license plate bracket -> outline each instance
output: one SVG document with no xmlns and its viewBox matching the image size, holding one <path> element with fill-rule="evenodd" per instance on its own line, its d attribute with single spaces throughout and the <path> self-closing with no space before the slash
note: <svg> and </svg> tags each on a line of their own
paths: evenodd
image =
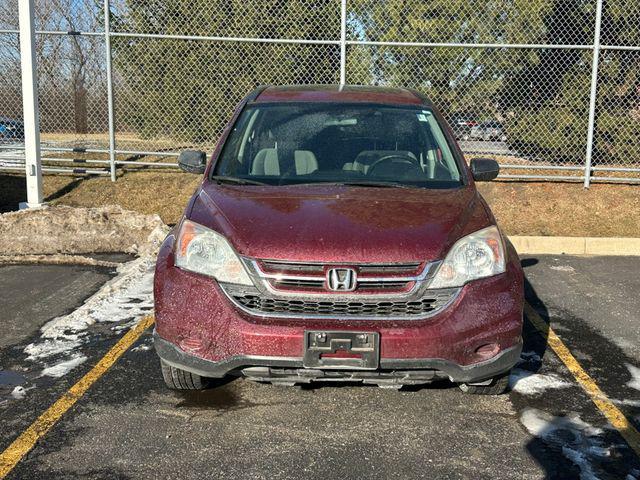
<svg viewBox="0 0 640 480">
<path fill-rule="evenodd" d="M 323 331 L 305 331 L 305 337 L 303 367 L 308 368 L 339 369 L 352 369 L 375 370 L 379 365 L 379 332 Z"/>
</svg>

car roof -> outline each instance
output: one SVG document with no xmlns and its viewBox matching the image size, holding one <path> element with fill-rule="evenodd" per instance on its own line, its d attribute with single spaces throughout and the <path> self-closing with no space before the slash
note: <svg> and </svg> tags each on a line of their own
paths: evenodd
<svg viewBox="0 0 640 480">
<path fill-rule="evenodd" d="M 336 85 L 293 85 L 291 86 L 269 86 L 263 89 L 254 100 L 254 103 L 289 102 L 300 102 L 367 103 L 398 105 L 427 105 L 428 101 L 415 92 L 407 89 L 376 86 Z"/>
</svg>

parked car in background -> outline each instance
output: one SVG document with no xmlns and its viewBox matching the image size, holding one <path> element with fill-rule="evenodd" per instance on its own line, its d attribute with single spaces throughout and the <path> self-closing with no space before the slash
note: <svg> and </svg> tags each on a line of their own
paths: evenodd
<svg viewBox="0 0 640 480">
<path fill-rule="evenodd" d="M 4 117 L 0 117 L 0 143 L 24 142 L 24 126 L 22 122 Z"/>
<path fill-rule="evenodd" d="M 501 141 L 503 142 L 507 140 L 506 133 L 503 124 L 497 121 L 487 121 L 479 124 L 471 129 L 470 139 L 474 140 L 493 141 Z"/>
<path fill-rule="evenodd" d="M 450 118 L 449 123 L 454 133 L 457 140 L 462 140 L 464 141 L 469 140 L 472 128 L 478 125 L 478 122 L 474 119 L 476 118 L 473 114 L 469 113 L 456 113 Z"/>
<path fill-rule="evenodd" d="M 252 380 L 288 385 L 326 381 L 355 381 L 395 388 L 448 378 L 465 392 L 496 395 L 507 389 L 509 370 L 520 360 L 524 297 L 522 268 L 514 247 L 504 238 L 485 200 L 479 195 L 474 182 L 496 178 L 499 165 L 492 159 L 472 159 L 469 167 L 438 110 L 424 97 L 415 91 L 377 87 L 333 86 L 292 86 L 259 88 L 240 104 L 207 165 L 205 152 L 183 151 L 178 161 L 182 170 L 205 175 L 181 218 L 159 249 L 154 282 L 155 322 L 154 341 L 166 385 L 181 390 L 205 388 L 213 377 L 242 376 Z"/>
</svg>

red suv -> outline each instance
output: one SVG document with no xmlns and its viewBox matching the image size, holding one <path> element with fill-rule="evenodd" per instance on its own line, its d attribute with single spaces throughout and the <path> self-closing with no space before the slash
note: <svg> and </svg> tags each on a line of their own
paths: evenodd
<svg viewBox="0 0 640 480">
<path fill-rule="evenodd" d="M 241 101 L 207 166 L 204 152 L 183 151 L 178 162 L 183 170 L 205 175 L 189 203 L 182 218 L 164 242 L 159 254 L 155 276 L 155 345 L 166 384 L 173 389 L 199 389 L 228 374 L 288 385 L 318 381 L 355 381 L 393 388 L 447 378 L 470 393 L 498 394 L 506 390 L 509 369 L 519 360 L 522 344 L 523 276 L 517 253 L 501 233 L 490 210 L 474 186 L 474 180 L 492 180 L 499 172 L 494 160 L 474 159 L 468 167 L 449 127 L 431 103 L 419 93 L 404 89 L 340 86 L 261 87 Z"/>
</svg>

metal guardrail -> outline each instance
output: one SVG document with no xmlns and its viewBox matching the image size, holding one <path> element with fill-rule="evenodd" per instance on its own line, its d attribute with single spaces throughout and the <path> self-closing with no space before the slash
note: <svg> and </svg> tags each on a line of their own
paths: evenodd
<svg viewBox="0 0 640 480">
<path fill-rule="evenodd" d="M 632 80 L 640 75 L 640 4 L 620 0 L 572 2 L 539 1 L 535 7 L 520 11 L 514 2 L 492 2 L 480 7 L 462 2 L 438 3 L 438 10 L 431 10 L 429 1 L 328 0 L 311 4 L 298 0 L 278 3 L 248 0 L 241 6 L 217 7 L 203 0 L 190 2 L 188 10 L 180 0 L 171 0 L 164 15 L 154 16 L 154 11 L 132 12 L 127 0 L 106 0 L 100 5 L 88 0 L 79 0 L 72 12 L 57 10 L 58 0 L 53 0 L 48 10 L 36 11 L 38 40 L 66 53 L 64 59 L 47 58 L 42 48 L 37 59 L 40 75 L 41 136 L 56 138 L 56 146 L 42 146 L 42 151 L 59 155 L 104 154 L 113 180 L 118 166 L 174 167 L 169 161 L 132 161 L 125 156 L 172 158 L 178 155 L 172 144 L 211 150 L 239 98 L 260 83 L 343 83 L 406 86 L 422 90 L 439 105 L 461 139 L 471 137 L 475 146 L 462 149 L 469 154 L 477 152 L 496 156 L 504 171 L 500 178 L 576 181 L 638 182 L 640 178 L 640 147 L 635 146 L 640 130 L 640 87 Z M 0 20 L 0 76 L 11 83 L 17 55 L 17 22 Z M 0 117 L 19 116 L 18 97 L 2 93 L 0 84 Z M 81 87 L 69 66 L 84 67 Z M 500 125 L 497 134 L 487 131 L 490 120 Z"/>
</svg>

